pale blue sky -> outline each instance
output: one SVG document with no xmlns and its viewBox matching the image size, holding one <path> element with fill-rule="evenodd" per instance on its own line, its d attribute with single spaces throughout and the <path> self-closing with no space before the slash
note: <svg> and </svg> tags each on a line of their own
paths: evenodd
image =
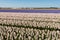
<svg viewBox="0 0 60 40">
<path fill-rule="evenodd" d="M 60 7 L 60 0 L 0 0 L 0 7 L 16 7 L 14 8 L 19 7 Z"/>
</svg>

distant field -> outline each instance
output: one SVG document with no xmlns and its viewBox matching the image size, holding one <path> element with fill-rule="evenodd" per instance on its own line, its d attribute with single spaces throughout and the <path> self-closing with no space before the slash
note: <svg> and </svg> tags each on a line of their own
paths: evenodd
<svg viewBox="0 0 60 40">
<path fill-rule="evenodd" d="M 52 7 L 48 8 L 0 8 L 0 10 L 60 10 L 60 8 L 55 7 Z"/>
<path fill-rule="evenodd" d="M 52 9 L 51 10 L 49 9 L 33 9 L 35 10 L 29 9 L 23 9 L 19 10 L 11 9 L 4 9 L 0 10 L 0 12 L 15 12 L 26 13 L 60 13 L 60 10 L 54 9 L 56 10 Z"/>
<path fill-rule="evenodd" d="M 10 12 L 0 12 L 0 37 L 2 40 L 6 39 L 7 40 L 60 40 L 60 12 L 59 14 L 51 13 L 52 14 L 48 13 L 16 13 L 12 12 L 14 13 Z"/>
</svg>

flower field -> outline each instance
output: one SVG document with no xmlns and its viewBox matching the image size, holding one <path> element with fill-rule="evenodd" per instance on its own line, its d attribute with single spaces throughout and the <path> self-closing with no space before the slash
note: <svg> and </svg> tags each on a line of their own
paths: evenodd
<svg viewBox="0 0 60 40">
<path fill-rule="evenodd" d="M 6 13 L 8 12 L 3 13 L 5 12 L 0 12 L 0 39 L 3 40 L 60 40 L 60 14 L 56 14 L 52 13 L 51 14 L 45 13 L 8 13 L 10 12 Z"/>
</svg>

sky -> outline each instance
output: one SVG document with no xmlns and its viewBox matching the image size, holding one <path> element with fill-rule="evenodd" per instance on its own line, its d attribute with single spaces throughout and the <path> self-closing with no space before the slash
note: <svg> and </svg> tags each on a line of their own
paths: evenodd
<svg viewBox="0 0 60 40">
<path fill-rule="evenodd" d="M 18 8 L 25 7 L 23 8 L 28 7 L 59 7 L 60 9 L 60 0 L 0 0 L 0 7 L 9 7 Z"/>
</svg>

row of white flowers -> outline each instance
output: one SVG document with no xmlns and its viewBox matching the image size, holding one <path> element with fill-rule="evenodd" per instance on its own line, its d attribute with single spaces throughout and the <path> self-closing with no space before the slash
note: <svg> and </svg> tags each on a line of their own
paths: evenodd
<svg viewBox="0 0 60 40">
<path fill-rule="evenodd" d="M 0 36 L 1 40 L 60 40 L 60 31 L 56 31 L 44 30 L 35 29 L 31 28 L 32 29 L 28 28 L 21 28 L 23 27 L 19 28 L 17 27 L 13 27 L 7 26 L 9 27 L 5 26 L 0 26 Z"/>
<path fill-rule="evenodd" d="M 54 28 L 58 29 L 56 28 L 60 29 L 60 23 L 56 22 L 55 22 L 51 21 L 53 22 L 47 21 L 39 21 L 31 20 L 33 21 L 29 20 L 13 20 L 9 19 L 11 20 L 4 20 L 6 19 L 1 20 L 0 18 L 0 24 L 6 24 L 10 25 L 8 24 L 15 25 L 21 25 L 25 26 L 38 27 L 45 27 L 50 28 Z"/>
</svg>

